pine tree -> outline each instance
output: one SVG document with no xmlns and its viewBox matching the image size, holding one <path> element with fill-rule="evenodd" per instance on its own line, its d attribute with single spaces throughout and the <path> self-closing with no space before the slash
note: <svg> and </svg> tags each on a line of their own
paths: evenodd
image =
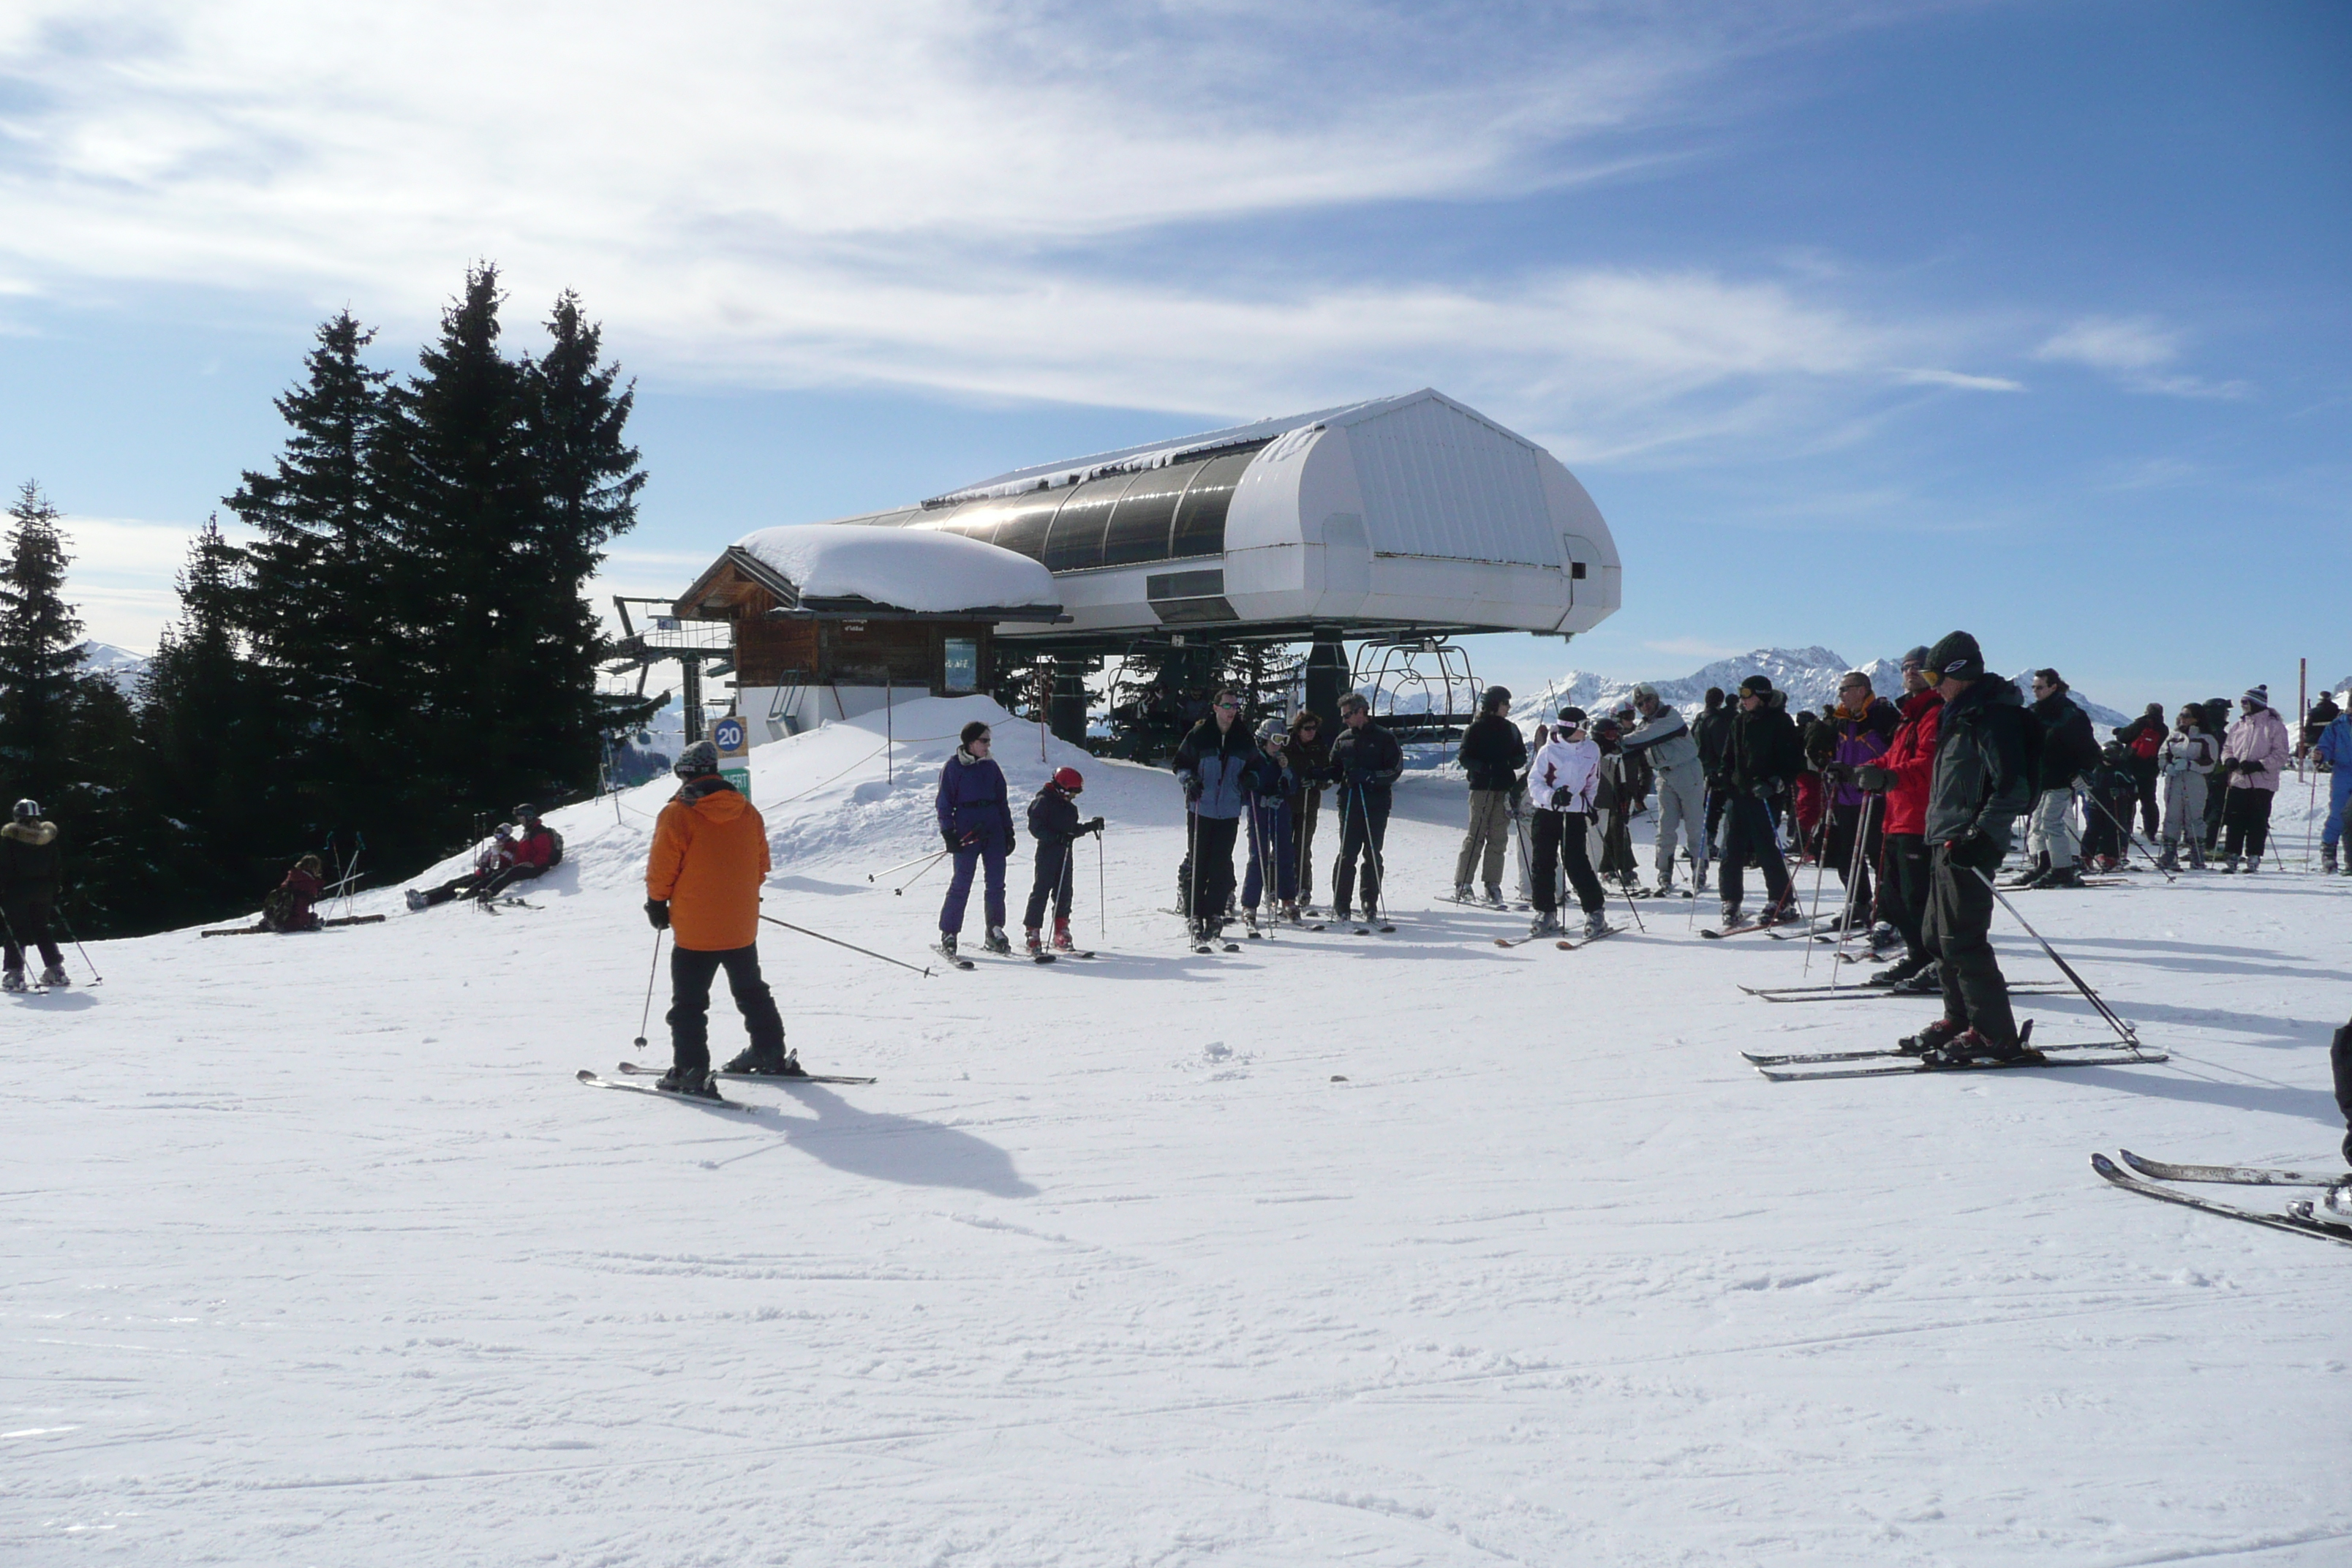
<svg viewBox="0 0 2352 1568">
<path fill-rule="evenodd" d="M 36 482 L 27 479 L 6 514 L 12 521 L 5 543 L 6 564 L 0 571 L 0 763 L 19 795 L 45 801 L 57 795 L 71 775 L 68 756 L 73 713 L 84 657 L 80 645 L 83 626 L 63 596 L 68 558 L 58 522 L 62 515 L 43 495 Z"/>
<path fill-rule="evenodd" d="M 247 721 L 293 754 L 257 750 L 229 756 L 234 789 L 247 798 L 262 799 L 299 844 L 315 845 L 339 826 L 398 814 L 409 744 L 403 639 L 385 587 L 399 545 L 381 495 L 385 461 L 387 373 L 370 370 L 360 356 L 374 337 L 346 310 L 322 323 L 305 362 L 306 381 L 275 401 L 290 431 L 271 472 L 248 471 L 226 504 L 261 536 L 241 559 L 214 532 L 192 558 L 190 584 L 218 603 L 188 606 L 187 629 L 225 640 L 206 657 L 239 661 Z"/>
<path fill-rule="evenodd" d="M 252 907 L 278 865 L 316 843 L 294 807 L 296 772 L 284 756 L 282 691 L 268 670 L 248 661 L 239 619 L 249 601 L 252 559 L 225 540 L 215 518 L 199 533 L 177 582 L 182 617 L 163 633 L 142 678 L 137 721 L 140 794 L 155 812 L 154 846 L 159 868 L 152 906 L 156 923 L 166 925 L 213 918 Z"/>
<path fill-rule="evenodd" d="M 525 732 L 529 708 L 547 698 L 535 679 L 540 631 L 532 622 L 543 595 L 536 545 L 541 493 L 530 448 L 530 394 L 524 368 L 500 354 L 497 269 L 487 265 L 468 269 L 464 293 L 444 311 L 440 339 L 420 353 L 420 373 L 391 391 L 378 471 L 381 494 L 394 521 L 397 546 L 386 578 L 408 668 L 404 683 L 415 734 L 400 764 L 407 789 L 396 826 L 404 849 L 444 852 L 467 834 L 474 813 L 502 810 L 542 783 Z"/>
<path fill-rule="evenodd" d="M 624 434 L 634 403 L 634 384 L 616 392 L 619 366 L 601 363 L 601 327 L 583 319 L 577 295 L 567 289 L 558 297 L 546 327 L 553 342 L 543 358 L 525 362 L 530 395 L 530 446 L 540 489 L 536 565 L 543 601 L 529 618 L 539 630 L 537 679 L 545 699 L 530 717 L 529 744 L 547 773 L 551 788 L 567 793 L 591 786 L 596 777 L 604 736 L 616 729 L 635 727 L 648 720 L 656 704 L 598 695 L 597 666 L 607 647 L 600 620 L 581 596 L 583 586 L 603 563 L 604 544 L 635 525 L 636 497 L 647 479 Z"/>
</svg>

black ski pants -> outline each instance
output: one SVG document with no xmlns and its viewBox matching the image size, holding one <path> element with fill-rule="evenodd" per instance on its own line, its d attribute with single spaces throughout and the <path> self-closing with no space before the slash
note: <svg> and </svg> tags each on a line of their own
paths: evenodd
<svg viewBox="0 0 2352 1568">
<path fill-rule="evenodd" d="M 1948 845 L 1935 850 L 1929 898 L 1922 931 L 1925 946 L 1938 962 L 1946 1017 L 1972 1027 L 1995 1047 L 2016 1045 L 2018 1035 L 2006 984 L 1989 936 L 1995 899 L 1991 886 L 1979 871 L 1997 868 L 2000 858 L 1979 848 L 1956 854 Z"/>
<path fill-rule="evenodd" d="M 1878 896 L 1878 917 L 1895 925 L 1905 942 L 1906 957 L 1914 962 L 1925 959 L 1922 925 L 1929 896 L 1932 872 L 1931 858 L 1924 836 L 1912 834 L 1891 834 L 1885 837 L 1880 865 Z"/>
<path fill-rule="evenodd" d="M 2145 825 L 2145 837 L 2151 842 L 2157 841 L 2159 834 L 2161 816 L 2158 797 L 2158 759 L 2135 757 L 2131 763 L 2137 795 Z M 2130 813 L 2127 802 L 2120 814 L 2127 822 Z"/>
<path fill-rule="evenodd" d="M 1312 847 L 1323 794 L 1321 788 L 1302 788 L 1296 796 L 1293 826 L 1294 851 L 1297 866 L 1297 899 L 1303 907 L 1313 902 Z"/>
<path fill-rule="evenodd" d="M 2335 1095 L 2339 1110 L 2347 1121 L 2347 1131 L 2343 1149 L 2347 1162 L 2352 1162 L 2352 1021 L 2335 1031 L 2331 1045 L 2331 1063 Z"/>
<path fill-rule="evenodd" d="M 1387 789 L 1355 789 L 1343 786 L 1338 793 L 1337 805 L 1341 816 L 1339 849 L 1333 874 L 1333 907 L 1336 911 L 1352 908 L 1359 863 L 1361 859 L 1361 913 L 1368 917 L 1377 914 L 1381 906 L 1383 845 L 1392 799 Z"/>
<path fill-rule="evenodd" d="M 1233 856 L 1241 826 L 1240 817 L 1224 818 L 1192 816 L 1192 889 L 1191 918 L 1219 923 L 1226 920 L 1236 880 Z"/>
<path fill-rule="evenodd" d="M 49 930 L 52 902 L 45 898 L 11 899 L 0 903 L 0 916 L 5 916 L 5 925 L 0 925 L 0 942 L 5 942 L 5 962 L 0 968 L 20 972 L 26 967 L 27 948 L 37 948 L 47 966 L 62 969 L 62 954 Z"/>
<path fill-rule="evenodd" d="M 426 906 L 433 907 L 461 897 L 488 901 L 518 882 L 537 879 L 541 873 L 541 868 L 535 866 L 509 865 L 486 872 L 477 872 L 463 876 L 427 891 L 425 896 Z"/>
<path fill-rule="evenodd" d="M 2226 796 L 2223 819 L 2227 828 L 2224 854 L 2233 858 L 2243 854 L 2258 858 L 2264 854 L 2274 791 L 2252 788 L 2225 787 L 2221 793 Z"/>
<path fill-rule="evenodd" d="M 1075 840 L 1039 840 L 1035 845 L 1033 884 L 1024 913 L 1024 929 L 1041 930 L 1049 899 L 1057 920 L 1067 921 L 1073 902 Z"/>
<path fill-rule="evenodd" d="M 737 1009 L 741 1014 L 752 1048 L 763 1058 L 782 1058 L 784 1049 L 784 1028 L 771 989 L 761 977 L 756 944 L 730 950 L 696 950 L 674 945 L 672 954 L 673 1001 L 666 1017 L 672 1034 L 674 1067 L 689 1078 L 710 1069 L 708 1033 L 708 1016 L 713 979 L 724 968 Z"/>
<path fill-rule="evenodd" d="M 1581 908 L 1587 914 L 1599 913 L 1606 907 L 1603 890 L 1591 861 L 1588 844 L 1589 822 L 1588 814 L 1539 809 L 1534 813 L 1534 867 L 1530 880 L 1533 902 L 1538 910 L 1549 915 L 1557 910 L 1557 875 L 1562 864 Z"/>
<path fill-rule="evenodd" d="M 1744 869 L 1752 859 L 1761 867 L 1771 905 L 1777 908 L 1788 902 L 1792 889 L 1778 841 L 1771 804 L 1751 793 L 1741 792 L 1732 795 L 1727 804 L 1727 823 L 1724 855 L 1719 872 L 1721 896 L 1726 908 L 1736 908 L 1744 899 Z"/>
</svg>

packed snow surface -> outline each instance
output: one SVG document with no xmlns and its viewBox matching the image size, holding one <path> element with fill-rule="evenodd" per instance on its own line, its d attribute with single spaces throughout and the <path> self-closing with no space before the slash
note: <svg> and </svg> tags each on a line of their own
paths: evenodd
<svg viewBox="0 0 2352 1568">
<path fill-rule="evenodd" d="M 904 610 L 940 613 L 971 609 L 1060 605 L 1061 597 L 1045 568 L 1035 560 L 963 535 L 932 530 L 887 528 L 826 523 L 779 526 L 755 531 L 738 542 L 739 546 L 783 575 L 804 598 L 859 597 Z"/>
<path fill-rule="evenodd" d="M 887 750 L 877 715 L 760 749 L 752 775 L 775 851 L 770 914 L 922 967 L 944 876 L 887 867 L 933 847 L 932 782 L 961 721 L 989 715 L 1020 801 L 1060 763 L 1083 768 L 1105 840 L 1079 847 L 1077 928 L 1098 959 L 921 974 L 770 926 L 761 947 L 809 1068 L 878 1076 L 872 1087 L 730 1086 L 748 1112 L 581 1087 L 573 1070 L 666 1056 L 658 984 L 646 1051 L 631 1049 L 656 942 L 639 910 L 643 853 L 667 781 L 556 814 L 568 858 L 520 910 L 406 911 L 391 888 L 356 900 L 389 922 L 299 937 L 166 935 L 91 947 L 105 984 L 5 1004 L 5 1405 L 0 1423 L 0 1562 L 15 1564 L 2128 1564 L 2191 1560 L 2315 1567 L 2352 1558 L 2344 1301 L 2352 1250 L 2144 1201 L 2094 1178 L 2094 1149 L 2196 1161 L 2330 1164 L 2342 1131 L 2326 1090 L 2326 1037 L 2345 1013 L 2348 884 L 2289 872 L 2011 897 L 2171 1061 L 2156 1066 L 1774 1085 L 1736 1052 L 1870 1045 L 1927 1022 L 1932 1003 L 1767 1005 L 1737 984 L 1798 982 L 1810 943 L 1698 940 L 1686 904 L 1646 903 L 1646 928 L 1579 952 L 1494 946 L 1523 921 L 1435 901 L 1451 879 L 1459 793 L 1434 782 L 1406 786 L 1389 843 L 1397 934 L 1297 933 L 1195 958 L 1164 910 L 1184 840 L 1178 794 L 1165 773 L 1080 757 L 973 700 L 903 706 Z M 2084 1001 L 2025 1001 L 2045 1040 L 2098 1036 Z M 2013 977 L 2055 973 L 2006 915 L 1996 929 Z M 2305 796 L 2282 800 L 2281 839 L 2301 855 Z M 2273 1209 L 2285 1194 L 2207 1189 Z M 741 1044 L 722 998 L 714 1045 Z"/>
</svg>

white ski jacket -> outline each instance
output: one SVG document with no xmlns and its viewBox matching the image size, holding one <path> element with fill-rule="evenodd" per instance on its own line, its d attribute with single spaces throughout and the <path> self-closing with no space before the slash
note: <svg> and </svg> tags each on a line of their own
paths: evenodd
<svg viewBox="0 0 2352 1568">
<path fill-rule="evenodd" d="M 1528 800 L 1536 808 L 1591 813 L 1601 754 L 1597 744 L 1589 739 L 1575 741 L 1552 739 L 1538 751 L 1531 763 L 1528 777 Z"/>
</svg>

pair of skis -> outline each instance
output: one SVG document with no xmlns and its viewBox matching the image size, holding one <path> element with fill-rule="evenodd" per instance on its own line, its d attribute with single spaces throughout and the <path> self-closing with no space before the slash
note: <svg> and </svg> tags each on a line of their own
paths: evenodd
<svg viewBox="0 0 2352 1568">
<path fill-rule="evenodd" d="M 591 1069 L 578 1069 L 575 1080 L 585 1086 L 643 1094 L 759 1115 L 769 1108 L 712 1095 L 692 1095 L 650 1084 L 625 1081 L 634 1078 L 660 1078 L 664 1069 L 625 1060 L 617 1065 L 621 1079 L 605 1079 Z M 811 1074 L 797 1070 L 797 1056 L 786 1058 L 796 1070 L 783 1074 L 752 1074 L 719 1071 L 712 1074 L 713 1079 L 737 1082 L 757 1081 L 831 1085 L 867 1085 L 877 1081 L 873 1077 Z"/>
<path fill-rule="evenodd" d="M 982 949 L 982 955 L 999 962 L 1013 962 L 1034 964 L 1046 964 L 1055 962 L 1057 954 L 1050 952 L 1029 954 L 1015 951 L 999 953 Z M 975 961 L 958 951 L 950 951 L 941 944 L 931 944 L 931 950 L 959 970 L 969 972 L 976 967 Z M 1092 952 L 1079 953 L 1074 952 L 1069 956 L 1092 957 Z"/>
<path fill-rule="evenodd" d="M 307 930 L 320 930 L 383 922 L 387 917 L 381 914 L 323 919 L 318 925 Z M 206 930 L 200 933 L 204 938 L 270 933 L 274 928 L 257 922 L 255 925 Z M 301 934 L 300 931 L 277 934 Z"/>
<path fill-rule="evenodd" d="M 2029 1019 L 2020 1036 L 2021 1056 L 2007 1061 L 1938 1063 L 1920 1058 L 1898 1046 L 1843 1051 L 1772 1054 L 1743 1051 L 1741 1056 L 1769 1081 L 1797 1081 L 1916 1074 L 2146 1064 L 2168 1060 L 2168 1053 L 2140 1046 L 2135 1038 L 2122 1045 L 2110 1041 L 2071 1042 L 2037 1047 L 2032 1045 L 2032 1021 Z M 1872 1062 L 1889 1058 L 1885 1066 L 1847 1066 L 1843 1064 Z"/>
<path fill-rule="evenodd" d="M 2352 1245 L 2352 1173 L 2323 1173 L 2229 1166 L 2182 1164 L 2146 1159 L 2122 1149 L 2122 1158 L 2138 1175 L 2126 1173 L 2100 1152 L 2089 1156 L 2095 1172 L 2113 1185 L 2158 1200 L 2263 1226 Z M 2164 1182 L 2208 1183 L 2243 1185 L 2325 1188 L 2321 1198 L 2291 1200 L 2284 1213 L 2273 1214 L 2175 1190 Z"/>
<path fill-rule="evenodd" d="M 1904 997 L 1940 998 L 1940 989 L 1922 990 L 1854 983 L 1841 985 L 1819 984 L 1775 987 L 1740 986 L 1742 992 L 1771 1003 L 1787 1004 Z M 2011 983 L 2007 989 L 2010 995 L 2064 994 L 2069 988 L 2055 982 L 2037 981 Z"/>
</svg>

